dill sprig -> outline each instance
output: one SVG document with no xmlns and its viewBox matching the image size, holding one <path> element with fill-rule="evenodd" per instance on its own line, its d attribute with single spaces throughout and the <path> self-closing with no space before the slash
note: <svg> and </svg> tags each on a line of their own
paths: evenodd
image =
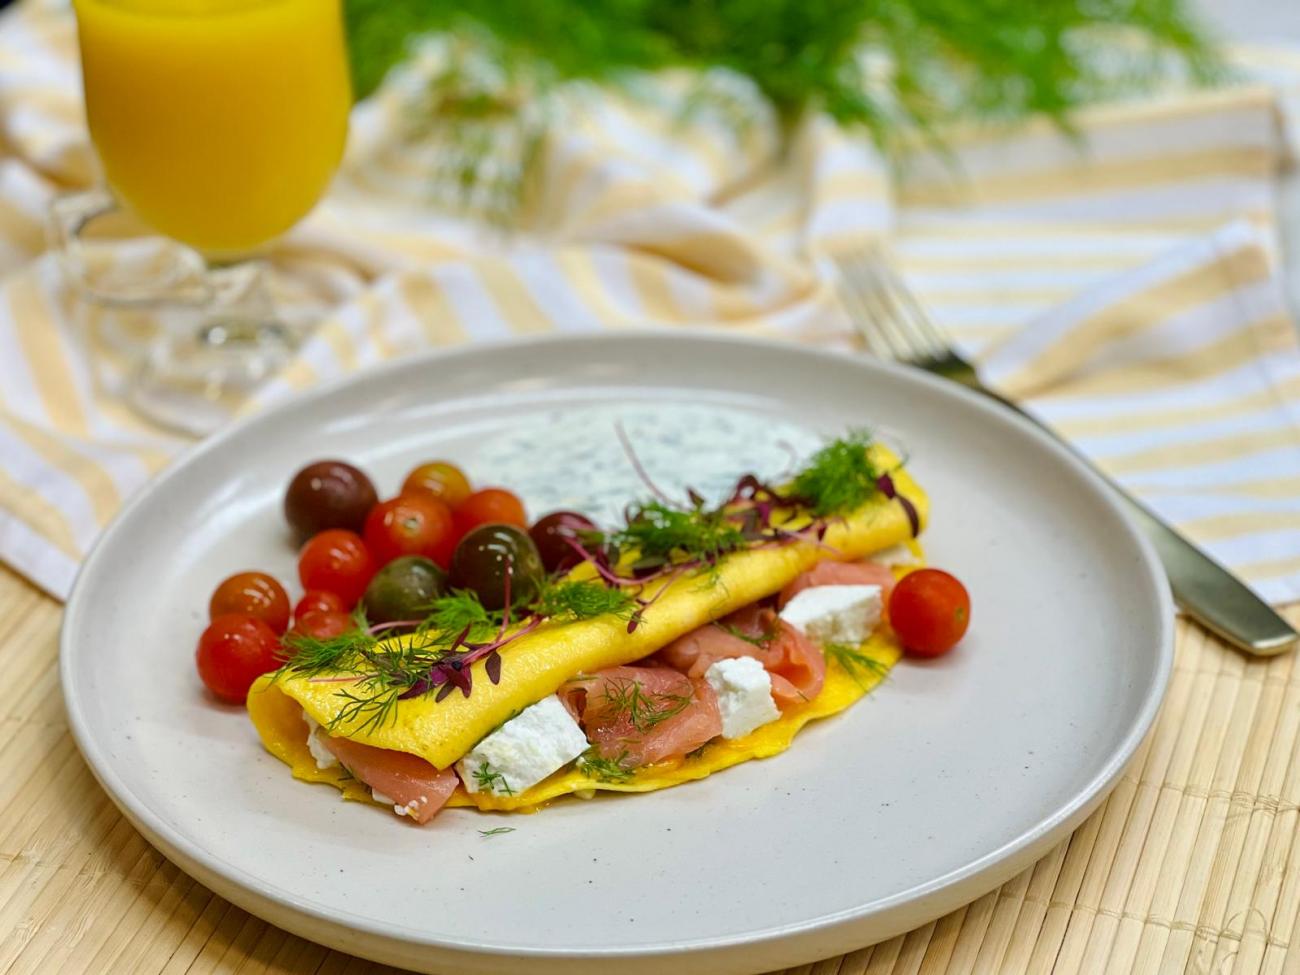
<svg viewBox="0 0 1300 975">
<path fill-rule="evenodd" d="M 745 546 L 747 540 L 741 526 L 721 507 L 709 510 L 698 497 L 691 507 L 675 508 L 661 501 L 649 501 L 636 506 L 629 513 L 625 526 L 611 536 L 611 542 L 617 550 L 635 550 L 636 556 L 630 568 L 634 571 L 648 571 L 673 563 L 697 562 L 714 566 L 722 556 Z"/>
<path fill-rule="evenodd" d="M 883 678 L 888 672 L 888 666 L 862 652 L 859 646 L 845 643 L 826 643 L 822 648 L 825 655 L 834 661 L 853 678 L 863 690 L 868 690 L 863 678 L 870 677 Z"/>
<path fill-rule="evenodd" d="M 882 473 L 872 462 L 868 450 L 872 442 L 871 433 L 859 428 L 823 446 L 796 476 L 791 487 L 791 495 L 808 506 L 814 515 L 822 517 L 844 514 L 855 509 L 881 491 L 879 483 Z"/>
<path fill-rule="evenodd" d="M 713 625 L 734 637 L 756 647 L 766 648 L 776 635 L 776 629 L 770 629 L 757 635 L 749 635 L 736 626 L 718 619 Z"/>
<path fill-rule="evenodd" d="M 610 717 L 615 719 L 625 715 L 636 731 L 644 733 L 682 712 L 692 702 L 693 694 L 674 694 L 666 692 L 647 692 L 640 681 L 628 678 L 606 678 L 602 694 L 610 710 Z"/>
<path fill-rule="evenodd" d="M 581 756 L 577 763 L 580 771 L 602 782 L 609 783 L 625 783 L 635 778 L 635 769 L 628 766 L 628 752 L 624 749 L 619 756 L 613 759 L 602 757 L 594 747 Z"/>
<path fill-rule="evenodd" d="M 485 830 L 478 830 L 479 835 L 485 838 L 510 833 L 515 831 L 516 827 L 497 827 Z"/>
<path fill-rule="evenodd" d="M 473 777 L 480 791 L 486 791 L 511 796 L 515 794 L 503 774 L 491 767 L 490 763 L 485 762 L 473 771 Z"/>
<path fill-rule="evenodd" d="M 355 90 L 362 97 L 375 88 L 392 65 L 418 53 L 417 36 L 439 31 L 459 55 L 438 61 L 427 84 L 434 95 L 417 103 L 449 160 L 434 175 L 464 197 L 513 173 L 512 198 L 543 183 L 527 176 L 545 155 L 537 145 L 564 124 L 563 103 L 596 82 L 635 96 L 645 72 L 684 69 L 694 78 L 675 110 L 684 122 L 717 121 L 738 141 L 769 126 L 788 139 L 802 118 L 823 113 L 845 128 L 863 130 L 898 165 L 918 141 L 941 142 L 946 122 L 998 123 L 1043 114 L 1067 129 L 1073 113 L 1085 104 L 1153 87 L 1183 73 L 1203 82 L 1221 73 L 1221 60 L 1188 0 L 1136 0 L 1102 3 L 1067 0 L 1009 3 L 992 0 L 903 0 L 882 4 L 796 0 L 625 0 L 597 3 L 586 0 L 448 0 L 346 0 L 344 5 Z"/>
<path fill-rule="evenodd" d="M 454 590 L 449 594 L 433 601 L 429 608 L 429 612 L 418 631 L 423 635 L 431 631 L 453 636 L 466 632 L 466 639 L 473 641 L 483 638 L 500 627 L 504 614 L 499 611 L 489 611 L 484 607 L 476 594 L 466 590 Z"/>
<path fill-rule="evenodd" d="M 594 580 L 571 580 L 553 583 L 544 587 L 534 606 L 535 612 L 551 620 L 564 621 L 584 620 L 604 616 L 630 621 L 637 607 L 636 599 L 632 594 L 620 588 L 607 586 Z"/>
</svg>

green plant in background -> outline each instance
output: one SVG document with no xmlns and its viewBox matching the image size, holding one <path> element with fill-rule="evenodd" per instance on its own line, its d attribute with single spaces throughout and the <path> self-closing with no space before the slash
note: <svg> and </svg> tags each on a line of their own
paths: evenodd
<svg viewBox="0 0 1300 975">
<path fill-rule="evenodd" d="M 1042 114 L 1068 127 L 1071 111 L 1087 103 L 1142 89 L 1173 74 L 1203 81 L 1218 72 L 1216 52 L 1191 17 L 1183 0 L 345 0 L 357 95 L 373 92 L 390 68 L 408 56 L 414 39 L 438 32 L 457 39 L 455 49 L 464 53 L 432 81 L 430 108 L 449 141 L 463 143 L 454 174 L 464 188 L 473 184 L 495 143 L 483 133 L 515 119 L 567 82 L 623 83 L 641 73 L 665 68 L 726 69 L 750 80 L 788 130 L 808 111 L 823 111 L 843 126 L 863 126 L 886 154 L 896 156 L 921 133 L 934 141 L 940 126 L 948 121 L 1009 121 Z M 527 136 L 508 139 L 511 153 L 531 156 L 545 130 L 544 113 L 531 112 Z M 491 81 L 475 83 L 464 68 L 476 58 L 495 67 Z M 508 183 L 525 170 L 523 164 L 509 169 Z"/>
</svg>

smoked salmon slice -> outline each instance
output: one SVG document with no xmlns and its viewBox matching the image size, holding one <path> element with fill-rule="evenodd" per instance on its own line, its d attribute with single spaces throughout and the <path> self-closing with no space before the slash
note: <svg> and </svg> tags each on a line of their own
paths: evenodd
<svg viewBox="0 0 1300 975">
<path fill-rule="evenodd" d="M 405 814 L 419 824 L 427 823 L 450 798 L 460 781 L 453 769 L 439 770 L 428 762 L 412 754 L 374 747 L 318 731 L 318 738 L 356 778 L 378 793 L 392 799 L 396 807 L 405 807 Z"/>
<path fill-rule="evenodd" d="M 559 691 L 561 699 L 578 721 L 601 757 L 628 769 L 687 754 L 722 733 L 722 723 L 715 693 L 704 679 L 694 679 L 668 667 L 618 666 L 570 680 Z"/>
<path fill-rule="evenodd" d="M 780 708 L 813 699 L 821 691 L 825 676 L 825 659 L 816 644 L 793 626 L 778 617 L 773 609 L 755 605 L 741 609 L 718 621 L 702 626 L 669 644 L 658 653 L 658 660 L 692 678 L 702 678 L 709 668 L 719 660 L 748 656 L 759 660 L 771 676 L 773 697 Z"/>
</svg>

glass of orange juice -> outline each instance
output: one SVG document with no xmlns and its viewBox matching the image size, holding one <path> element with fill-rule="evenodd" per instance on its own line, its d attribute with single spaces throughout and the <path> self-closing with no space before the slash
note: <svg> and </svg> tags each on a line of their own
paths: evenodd
<svg viewBox="0 0 1300 975">
<path fill-rule="evenodd" d="M 66 200 L 54 217 L 77 269 L 92 221 L 120 208 L 179 247 L 148 270 L 127 260 L 109 287 L 87 274 L 73 275 L 100 302 L 189 309 L 197 315 L 171 315 L 177 323 L 145 358 L 136 402 L 156 419 L 200 433 L 223 418 L 230 399 L 281 361 L 292 338 L 275 318 L 251 257 L 303 217 L 324 193 L 343 154 L 351 96 L 340 0 L 75 0 L 88 126 L 109 191 Z"/>
</svg>

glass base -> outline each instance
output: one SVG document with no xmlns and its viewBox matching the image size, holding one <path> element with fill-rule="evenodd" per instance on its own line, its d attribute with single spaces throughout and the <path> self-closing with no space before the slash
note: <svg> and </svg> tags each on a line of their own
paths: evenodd
<svg viewBox="0 0 1300 975">
<path fill-rule="evenodd" d="M 81 299 L 108 312 L 110 327 L 120 318 L 131 318 L 132 327 L 101 330 L 111 347 L 135 361 L 124 390 L 126 400 L 150 421 L 189 435 L 205 435 L 230 420 L 251 391 L 285 365 L 296 344 L 295 333 L 275 315 L 262 264 L 256 261 L 211 265 L 191 249 L 159 237 L 120 237 L 112 229 L 127 216 L 106 192 L 92 191 L 58 198 L 51 208 L 51 236 L 62 261 L 65 277 Z"/>
<path fill-rule="evenodd" d="M 249 394 L 286 363 L 294 348 L 289 330 L 273 319 L 213 318 L 195 333 L 169 337 L 149 348 L 128 384 L 128 399 L 133 407 L 155 423 L 188 435 L 203 436 L 231 421 Z"/>
</svg>

